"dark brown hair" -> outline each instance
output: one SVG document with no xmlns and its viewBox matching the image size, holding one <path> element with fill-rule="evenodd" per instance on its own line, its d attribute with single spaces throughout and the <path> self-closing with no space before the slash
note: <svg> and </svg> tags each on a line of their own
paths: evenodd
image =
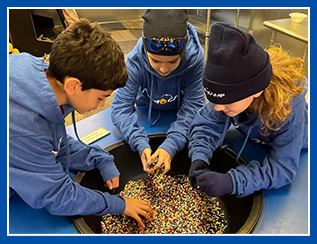
<svg viewBox="0 0 317 244">
<path fill-rule="evenodd" d="M 125 85 L 128 76 L 125 65 L 124 59 L 124 55 L 118 43 L 112 39 L 109 33 L 97 24 L 92 24 L 86 19 L 80 19 L 74 23 L 59 35 L 54 42 L 50 56 L 49 63 L 48 74 L 62 83 L 67 76 L 79 79 L 82 83 L 82 90 L 94 89 L 103 90 L 114 90 Z"/>
</svg>

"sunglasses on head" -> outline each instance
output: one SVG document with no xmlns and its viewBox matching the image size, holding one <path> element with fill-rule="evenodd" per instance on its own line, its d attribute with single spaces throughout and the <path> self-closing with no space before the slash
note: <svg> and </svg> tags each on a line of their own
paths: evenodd
<svg viewBox="0 0 317 244">
<path fill-rule="evenodd" d="M 161 40 L 157 39 L 147 38 L 143 35 L 142 34 L 144 44 L 146 49 L 151 51 L 154 52 L 166 51 L 173 52 L 177 52 L 183 49 L 186 43 L 187 34 L 184 38 L 173 38 L 166 40 Z"/>
</svg>

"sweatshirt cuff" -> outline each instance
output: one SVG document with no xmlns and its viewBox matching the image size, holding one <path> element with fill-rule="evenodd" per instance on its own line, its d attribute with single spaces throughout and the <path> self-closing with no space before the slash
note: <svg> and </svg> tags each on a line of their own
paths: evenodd
<svg viewBox="0 0 317 244">
<path fill-rule="evenodd" d="M 118 176 L 120 173 L 114 163 L 115 162 L 104 162 L 102 163 L 97 165 L 97 169 L 98 169 L 103 179 L 103 182 L 105 182 Z"/>
<path fill-rule="evenodd" d="M 192 155 L 191 160 L 192 164 L 195 160 L 201 160 L 205 162 L 209 165 L 210 165 L 210 161 L 209 161 L 208 157 L 201 153 L 194 153 L 196 154 Z"/>
<path fill-rule="evenodd" d="M 106 206 L 105 210 L 98 214 L 98 215 L 102 216 L 110 213 L 111 214 L 123 214 L 125 210 L 126 206 L 126 203 L 123 197 L 116 195 L 111 195 L 108 193 L 102 193 L 108 195 L 108 197 L 105 197 L 106 201 Z"/>
<path fill-rule="evenodd" d="M 238 196 L 238 194 L 237 181 L 234 173 L 234 169 L 230 169 L 227 173 L 229 174 L 232 180 L 233 188 L 231 194 L 234 195 Z"/>
<path fill-rule="evenodd" d="M 148 142 L 142 142 L 138 144 L 136 149 L 137 149 L 138 152 L 140 157 L 141 157 L 142 153 L 146 148 L 150 148 L 151 150 L 151 148 Z"/>
<path fill-rule="evenodd" d="M 178 150 L 175 148 L 174 144 L 167 140 L 166 140 L 158 147 L 161 148 L 168 152 L 173 159 Z"/>
</svg>

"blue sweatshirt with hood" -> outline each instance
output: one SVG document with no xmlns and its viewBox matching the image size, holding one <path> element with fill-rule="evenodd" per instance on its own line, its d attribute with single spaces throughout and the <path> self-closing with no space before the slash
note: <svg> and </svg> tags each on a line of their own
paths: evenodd
<svg viewBox="0 0 317 244">
<path fill-rule="evenodd" d="M 248 119 L 242 119 L 243 113 L 233 117 L 229 117 L 224 113 L 215 110 L 213 104 L 209 103 L 198 111 L 197 115 L 190 127 L 189 132 L 190 141 L 189 144 L 189 156 L 193 162 L 197 159 L 203 160 L 204 162 L 209 163 L 214 151 L 222 145 L 225 136 L 231 124 L 240 132 L 246 136 L 243 144 L 237 158 L 239 158 L 248 140 L 271 145 L 271 153 L 264 158 L 263 162 L 252 160 L 246 165 L 240 165 L 228 171 L 233 183 L 233 190 L 231 194 L 241 197 L 251 194 L 255 191 L 262 189 L 274 189 L 279 188 L 293 181 L 296 175 L 299 164 L 300 153 L 302 149 L 308 148 L 308 105 L 305 98 L 306 89 L 302 94 L 294 98 L 291 102 L 292 110 L 291 115 L 282 124 L 279 130 L 275 131 L 270 131 L 270 136 L 262 136 L 259 132 L 261 123 L 257 111 L 245 117 Z"/>
<path fill-rule="evenodd" d="M 127 55 L 126 66 L 128 71 L 129 77 L 125 87 L 119 88 L 116 92 L 112 105 L 112 121 L 116 127 L 123 136 L 133 151 L 138 151 L 140 156 L 145 148 L 150 148 L 148 139 L 144 128 L 138 126 L 137 117 L 134 106 L 148 106 L 148 120 L 151 125 L 154 125 L 151 120 L 152 110 L 174 110 L 177 115 L 176 121 L 173 122 L 167 132 L 167 137 L 160 147 L 167 151 L 173 159 L 175 154 L 183 149 L 188 141 L 188 128 L 197 112 L 205 103 L 202 81 L 202 75 L 204 67 L 204 59 L 203 50 L 199 42 L 197 33 L 192 25 L 187 22 L 188 30 L 188 40 L 186 48 L 182 55 L 182 59 L 179 66 L 170 74 L 166 77 L 160 76 L 152 67 L 149 62 L 148 57 L 143 45 L 142 38 L 139 39 L 133 51 Z M 158 115 L 156 122 L 159 118 Z"/>
<path fill-rule="evenodd" d="M 73 181 L 68 174 L 68 169 L 85 171 L 97 168 L 105 181 L 119 175 L 112 156 L 98 147 L 87 146 L 67 135 L 64 124 L 64 118 L 45 73 L 48 67 L 42 58 L 37 58 L 25 53 L 10 55 L 9 60 L 9 181 L 10 193 L 16 192 L 27 204 L 36 209 L 45 208 L 52 214 L 65 216 L 78 215 L 103 215 L 109 213 L 123 213 L 125 209 L 125 202 L 123 198 L 103 192 L 86 188 Z M 64 104 L 65 116 L 74 109 Z"/>
</svg>

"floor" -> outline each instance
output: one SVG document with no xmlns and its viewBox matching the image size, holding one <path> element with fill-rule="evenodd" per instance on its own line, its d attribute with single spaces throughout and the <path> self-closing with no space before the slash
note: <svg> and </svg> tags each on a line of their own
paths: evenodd
<svg viewBox="0 0 317 244">
<path fill-rule="evenodd" d="M 138 40 L 141 36 L 142 32 L 143 20 L 142 19 L 138 20 L 133 20 L 118 22 L 113 22 L 101 23 L 102 27 L 108 30 L 111 34 L 114 40 L 116 40 L 119 44 L 126 57 L 127 54 L 132 51 Z M 88 113 L 82 114 L 75 112 L 76 122 L 99 112 L 105 109 L 110 107 L 115 93 L 115 91 L 106 101 L 105 105 L 102 107 L 100 107 L 95 110 Z M 65 126 L 68 126 L 72 124 L 71 114 L 65 118 Z"/>
</svg>

